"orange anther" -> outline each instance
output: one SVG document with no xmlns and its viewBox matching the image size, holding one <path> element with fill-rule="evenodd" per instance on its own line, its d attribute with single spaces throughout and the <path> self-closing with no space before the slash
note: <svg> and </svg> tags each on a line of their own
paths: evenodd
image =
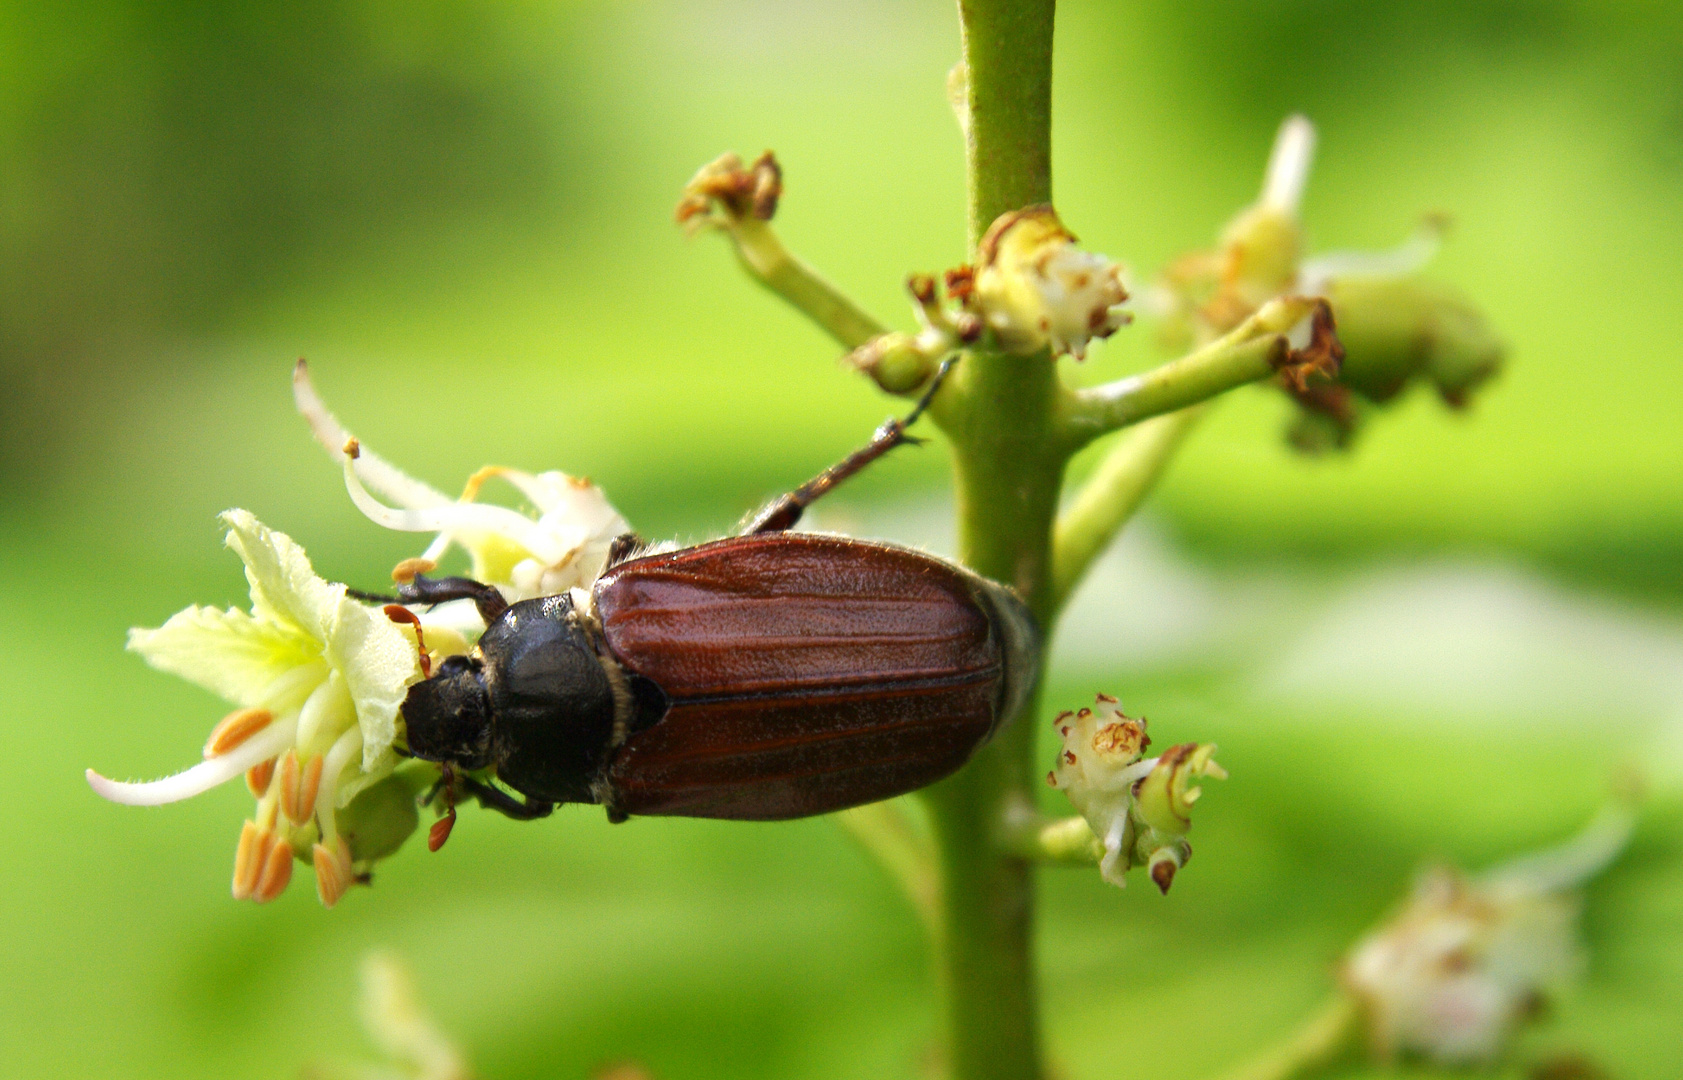
<svg viewBox="0 0 1683 1080">
<path fill-rule="evenodd" d="M 278 897 L 289 884 L 292 872 L 293 852 L 290 844 L 270 833 L 270 842 L 252 898 L 259 903 L 265 903 Z"/>
<path fill-rule="evenodd" d="M 299 783 L 297 800 L 300 817 L 295 819 L 301 823 L 313 814 L 318 797 L 322 772 L 324 763 L 322 755 L 312 755 L 304 765 Z"/>
<path fill-rule="evenodd" d="M 436 569 L 437 565 L 435 561 L 428 559 L 416 557 L 405 559 L 398 563 L 392 571 L 391 576 L 394 582 L 400 584 L 408 584 L 412 582 L 416 575 L 428 573 Z"/>
<path fill-rule="evenodd" d="M 282 815 L 292 822 L 299 823 L 307 819 L 307 814 L 301 811 L 300 798 L 301 769 L 295 750 L 289 750 L 279 759 L 278 776 L 279 808 Z"/>
<path fill-rule="evenodd" d="M 260 708 L 246 708 L 232 712 L 216 725 L 206 742 L 202 755 L 207 759 L 217 757 L 234 749 L 265 728 L 272 722 L 273 716 L 268 710 Z"/>
<path fill-rule="evenodd" d="M 256 885 L 265 852 L 263 848 L 263 834 L 252 820 L 246 820 L 243 825 L 237 848 L 232 888 L 232 894 L 235 899 L 245 899 L 250 897 Z"/>
<path fill-rule="evenodd" d="M 353 872 L 348 849 L 342 838 L 336 838 L 331 848 L 318 842 L 312 849 L 312 860 L 316 875 L 318 898 L 325 907 L 332 908 L 346 892 L 353 880 Z"/>
<path fill-rule="evenodd" d="M 271 758 L 252 767 L 246 772 L 246 780 L 248 788 L 254 798 L 261 798 L 267 793 L 276 769 L 276 759 Z"/>
</svg>

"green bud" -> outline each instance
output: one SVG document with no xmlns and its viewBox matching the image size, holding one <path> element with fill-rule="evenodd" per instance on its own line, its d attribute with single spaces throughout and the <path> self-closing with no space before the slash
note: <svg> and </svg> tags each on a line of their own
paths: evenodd
<svg viewBox="0 0 1683 1080">
<path fill-rule="evenodd" d="M 1217 746 L 1207 743 L 1186 743 L 1170 747 L 1158 760 L 1156 765 L 1140 784 L 1137 793 L 1136 813 L 1140 820 L 1163 839 L 1184 837 L 1191 827 L 1191 809 L 1202 793 L 1201 788 L 1191 787 L 1192 781 L 1206 775 L 1225 780 L 1227 774 L 1212 759 Z"/>
<path fill-rule="evenodd" d="M 1226 290 L 1238 294 L 1233 298 L 1253 310 L 1268 300 L 1293 290 L 1297 281 L 1299 264 L 1303 255 L 1303 232 L 1295 215 L 1267 203 L 1260 203 L 1240 213 L 1225 229 L 1220 243 L 1221 279 Z"/>
<path fill-rule="evenodd" d="M 417 796 L 437 779 L 437 770 L 423 763 L 412 762 L 398 768 L 394 773 L 359 793 L 337 816 L 338 831 L 348 844 L 352 858 L 357 863 L 371 862 L 394 854 L 418 826 Z"/>
<path fill-rule="evenodd" d="M 1327 291 L 1337 317 L 1339 334 L 1347 352 L 1339 381 L 1372 402 L 1384 404 L 1399 394 L 1412 378 L 1428 379 L 1450 406 L 1463 407 L 1469 394 L 1497 372 L 1505 348 L 1479 313 L 1449 288 L 1411 276 L 1391 278 L 1367 277 L 1331 282 Z"/>
<path fill-rule="evenodd" d="M 913 335 L 901 332 L 892 332 L 878 336 L 845 357 L 846 363 L 869 376 L 886 392 L 894 394 L 908 394 L 923 386 L 933 376 L 939 361 L 921 335 Z"/>
</svg>

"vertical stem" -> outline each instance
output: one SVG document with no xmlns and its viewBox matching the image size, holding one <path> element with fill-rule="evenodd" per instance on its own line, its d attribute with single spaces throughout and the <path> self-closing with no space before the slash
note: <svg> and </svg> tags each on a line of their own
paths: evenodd
<svg viewBox="0 0 1683 1080">
<path fill-rule="evenodd" d="M 968 128 L 969 227 L 972 247 L 995 218 L 1010 210 L 1051 201 L 1050 158 L 1051 65 L 1054 0 L 959 0 L 970 118 Z"/>
<path fill-rule="evenodd" d="M 942 983 L 945 991 L 950 1073 L 954 1080 L 1039 1080 L 1041 1075 L 1038 1005 L 1032 945 L 1034 884 L 1029 863 L 1003 853 L 997 841 L 1008 803 L 1027 797 L 1039 694 L 1022 715 L 962 771 L 927 792 L 942 874 Z M 1016 587 L 1049 633 L 1052 604 L 1050 540 L 1065 459 L 1052 430 L 1057 380 L 1048 356 L 1023 358 L 976 352 L 960 364 L 935 416 L 952 441 L 962 560 L 978 572 Z M 969 222 L 972 247 L 999 213 L 1050 200 L 1050 103 L 1053 0 L 959 0 L 968 93 Z"/>
</svg>

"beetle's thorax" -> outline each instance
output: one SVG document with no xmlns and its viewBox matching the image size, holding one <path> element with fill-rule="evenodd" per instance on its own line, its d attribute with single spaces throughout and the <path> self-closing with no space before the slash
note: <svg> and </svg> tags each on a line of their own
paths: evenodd
<svg viewBox="0 0 1683 1080">
<path fill-rule="evenodd" d="M 576 592 L 532 599 L 511 605 L 486 631 L 479 643 L 491 717 L 491 754 L 499 779 L 530 798 L 546 801 L 595 802 L 591 784 L 611 753 L 624 708 L 623 676 L 602 656 L 600 627 L 590 611 L 588 594 Z"/>
</svg>

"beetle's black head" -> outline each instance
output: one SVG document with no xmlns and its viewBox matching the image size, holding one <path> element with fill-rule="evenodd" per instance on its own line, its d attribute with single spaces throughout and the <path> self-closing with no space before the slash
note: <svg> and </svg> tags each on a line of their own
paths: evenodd
<svg viewBox="0 0 1683 1080">
<path fill-rule="evenodd" d="M 449 763 L 471 770 L 485 768 L 492 760 L 492 727 L 490 703 L 480 662 L 463 656 L 446 657 L 435 674 L 410 688 L 401 709 L 406 724 L 408 751 L 414 756 L 425 760 Z"/>
</svg>

